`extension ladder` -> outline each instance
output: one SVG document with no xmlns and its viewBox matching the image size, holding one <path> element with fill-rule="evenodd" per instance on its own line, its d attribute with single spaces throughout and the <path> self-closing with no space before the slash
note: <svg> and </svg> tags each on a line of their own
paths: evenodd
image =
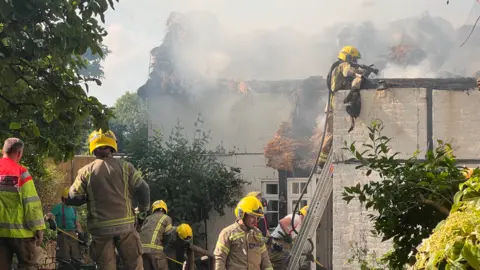
<svg viewBox="0 0 480 270">
<path fill-rule="evenodd" d="M 317 182 L 316 188 L 314 193 L 305 218 L 289 256 L 289 262 L 287 270 L 293 270 L 298 269 L 303 263 L 306 257 L 302 255 L 309 242 L 313 245 L 315 239 L 311 239 L 314 235 L 320 223 L 323 214 L 328 202 L 331 193 L 333 189 L 333 181 L 332 177 L 333 171 L 333 166 L 332 162 L 333 156 L 333 147 L 331 147 L 327 160 L 321 172 Z"/>
</svg>

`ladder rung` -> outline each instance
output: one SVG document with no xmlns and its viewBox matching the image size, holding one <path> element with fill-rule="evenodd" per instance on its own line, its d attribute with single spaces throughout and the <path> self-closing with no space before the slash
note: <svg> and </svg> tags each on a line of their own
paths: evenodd
<svg viewBox="0 0 480 270">
<path fill-rule="evenodd" d="M 331 192 L 333 189 L 333 181 L 332 177 L 333 171 L 332 163 L 333 157 L 333 147 L 331 147 L 327 160 L 319 176 L 316 188 L 306 216 L 289 256 L 290 259 L 287 270 L 291 270 L 298 269 L 305 259 L 302 254 L 307 246 L 309 237 L 312 237 L 319 225 L 329 199 Z"/>
</svg>

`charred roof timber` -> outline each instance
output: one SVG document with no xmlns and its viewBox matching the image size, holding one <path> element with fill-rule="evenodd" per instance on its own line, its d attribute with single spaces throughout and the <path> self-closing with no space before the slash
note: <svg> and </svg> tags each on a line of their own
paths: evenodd
<svg viewBox="0 0 480 270">
<path fill-rule="evenodd" d="M 222 79 L 218 80 L 215 86 L 209 85 L 205 85 L 205 89 L 212 91 L 225 91 L 226 88 L 231 88 L 232 83 L 241 83 L 245 85 L 254 92 L 258 94 L 263 93 L 293 93 L 300 87 L 311 90 L 327 91 L 325 78 L 321 76 L 313 76 L 306 79 L 300 80 L 288 80 L 266 81 L 259 80 L 243 81 L 232 79 Z M 384 78 L 370 80 L 368 84 L 363 88 L 370 89 L 375 89 L 379 86 L 381 81 L 385 81 L 387 88 L 423 88 L 439 90 L 449 90 L 462 91 L 476 88 L 476 78 Z M 154 87 L 147 82 L 146 84 L 139 89 L 139 94 L 144 97 L 152 97 L 164 94 L 174 94 L 170 91 L 164 91 L 162 88 Z M 304 87 L 307 85 L 311 87 Z"/>
</svg>

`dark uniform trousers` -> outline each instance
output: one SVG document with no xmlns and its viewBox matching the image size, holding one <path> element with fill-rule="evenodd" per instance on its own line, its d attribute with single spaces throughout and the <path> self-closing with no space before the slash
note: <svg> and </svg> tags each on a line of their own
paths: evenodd
<svg viewBox="0 0 480 270">
<path fill-rule="evenodd" d="M 0 269 L 4 270 L 12 269 L 13 255 L 16 254 L 18 261 L 18 270 L 38 270 L 38 254 L 36 248 L 36 242 L 35 238 L 0 238 Z"/>
</svg>

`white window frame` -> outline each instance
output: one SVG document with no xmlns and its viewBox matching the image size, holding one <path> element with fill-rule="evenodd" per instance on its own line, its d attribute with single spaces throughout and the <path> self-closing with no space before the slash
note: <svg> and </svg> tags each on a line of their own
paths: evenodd
<svg viewBox="0 0 480 270">
<path fill-rule="evenodd" d="M 288 196 L 287 203 L 288 201 L 287 210 L 288 214 L 291 214 L 295 208 L 294 201 L 298 201 L 303 190 L 301 187 L 301 183 L 307 183 L 308 178 L 287 178 L 287 184 L 288 182 L 287 191 L 287 198 Z M 306 201 L 307 204 L 310 204 L 311 200 L 311 195 L 314 190 L 315 186 L 315 181 L 311 181 L 309 187 L 308 185 L 307 192 L 302 196 L 302 201 Z M 298 184 L 299 186 L 299 193 L 293 193 L 293 186 L 295 185 Z M 299 208 L 299 210 L 302 206 L 300 203 Z"/>
<path fill-rule="evenodd" d="M 266 209 L 265 208 L 265 213 L 267 214 L 272 213 L 276 213 L 278 218 L 276 221 L 277 226 L 279 224 L 278 223 L 281 218 L 279 215 L 279 202 L 280 204 L 279 197 L 279 192 L 280 194 L 279 186 L 279 182 L 274 180 L 270 181 L 262 181 L 261 185 L 262 197 L 267 200 L 268 204 L 272 200 L 277 201 L 277 211 L 270 211 Z M 277 187 L 277 194 L 267 194 L 267 185 L 269 184 L 275 184 Z M 269 230 L 272 232 L 275 228 L 269 226 Z M 270 219 L 269 222 L 271 222 Z"/>
<path fill-rule="evenodd" d="M 299 199 L 303 189 L 300 189 L 298 194 L 293 192 L 293 185 L 297 183 L 307 183 L 309 178 L 287 178 L 287 210 L 290 215 L 293 211 L 295 206 L 293 202 Z M 315 190 L 316 186 L 316 181 L 313 179 L 311 180 L 306 192 L 301 199 L 306 201 L 309 206 L 311 202 L 312 195 Z M 315 263 L 311 263 L 309 268 L 313 270 L 316 269 Z M 314 245 L 313 254 L 316 254 L 316 245 Z M 316 239 L 316 232 L 312 235 L 312 239 Z M 302 206 L 300 203 L 299 210 Z"/>
</svg>

